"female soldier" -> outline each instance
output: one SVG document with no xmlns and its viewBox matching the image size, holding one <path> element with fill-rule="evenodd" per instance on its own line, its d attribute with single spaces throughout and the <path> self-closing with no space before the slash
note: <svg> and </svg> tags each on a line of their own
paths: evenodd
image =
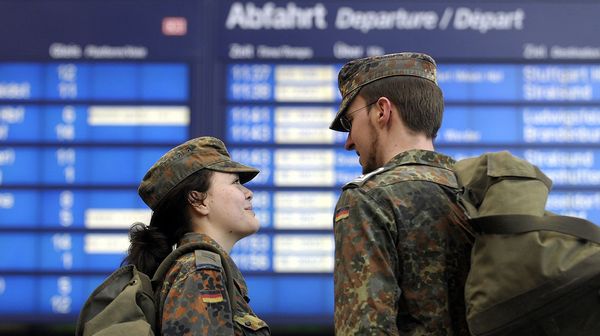
<svg viewBox="0 0 600 336">
<path fill-rule="evenodd" d="M 203 250 L 188 253 L 179 258 L 167 273 L 159 293 L 159 322 L 162 335 L 270 335 L 268 326 L 254 314 L 250 307 L 246 284 L 238 268 L 228 254 L 237 241 L 256 232 L 260 227 L 252 208 L 252 192 L 242 185 L 258 175 L 258 170 L 232 161 L 222 141 L 211 137 L 200 137 L 186 142 L 170 150 L 151 167 L 144 177 L 138 189 L 139 196 L 153 211 L 149 227 L 142 224 L 134 225 L 130 231 L 131 246 L 125 262 L 134 265 L 145 274 L 153 274 L 175 244 L 179 246 L 195 242 L 205 242 L 217 248 L 218 253 Z M 233 302 L 229 302 L 226 283 L 222 263 L 229 266 L 234 284 Z"/>
</svg>

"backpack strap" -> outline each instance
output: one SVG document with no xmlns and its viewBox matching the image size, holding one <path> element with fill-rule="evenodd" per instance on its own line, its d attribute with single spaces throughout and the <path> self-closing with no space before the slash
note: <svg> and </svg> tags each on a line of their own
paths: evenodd
<svg viewBox="0 0 600 336">
<path fill-rule="evenodd" d="M 470 219 L 473 226 L 478 232 L 489 234 L 514 234 L 525 233 L 535 231 L 552 231 L 570 235 L 589 241 L 600 244 L 600 230 L 598 226 L 587 220 L 580 218 L 568 216 L 548 216 L 520 215 L 494 215 L 474 218 Z"/>
<path fill-rule="evenodd" d="M 160 264 L 152 279 L 152 284 L 155 289 L 161 285 L 166 275 L 178 258 L 188 253 L 198 250 L 203 250 L 212 252 L 218 254 L 223 261 L 225 257 L 219 249 L 214 246 L 204 242 L 195 242 L 180 246 L 170 253 Z M 234 288 L 234 282 L 232 278 L 232 271 L 229 264 L 224 261 L 221 264 L 225 274 L 226 286 L 228 298 L 231 305 L 233 311 L 235 302 Z"/>
</svg>

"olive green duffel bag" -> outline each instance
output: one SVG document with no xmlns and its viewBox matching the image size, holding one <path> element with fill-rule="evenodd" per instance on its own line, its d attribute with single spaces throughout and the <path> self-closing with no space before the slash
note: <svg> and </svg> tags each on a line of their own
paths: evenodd
<svg viewBox="0 0 600 336">
<path fill-rule="evenodd" d="M 551 182 L 537 167 L 506 152 L 486 153 L 479 157 L 462 160 L 455 165 L 457 176 L 463 188 L 462 202 L 470 218 L 470 223 L 475 233 L 475 241 L 472 253 L 471 268 L 465 287 L 465 297 L 467 305 L 467 319 L 472 335 L 508 335 L 513 336 L 560 335 L 577 336 L 600 335 L 600 228 L 589 221 L 579 218 L 553 215 L 544 209 Z"/>
</svg>

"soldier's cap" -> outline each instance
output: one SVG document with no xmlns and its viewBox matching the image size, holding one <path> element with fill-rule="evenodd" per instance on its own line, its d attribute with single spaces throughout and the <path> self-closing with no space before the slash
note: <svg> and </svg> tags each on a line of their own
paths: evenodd
<svg viewBox="0 0 600 336">
<path fill-rule="evenodd" d="M 332 130 L 345 132 L 340 122 L 340 118 L 345 112 L 362 87 L 377 80 L 387 77 L 398 76 L 411 76 L 418 77 L 430 80 L 437 85 L 436 74 L 436 64 L 434 59 L 428 55 L 422 53 L 406 52 L 370 57 L 353 60 L 345 64 L 341 69 L 338 75 L 338 85 L 342 97 L 342 101 L 335 117 L 330 126 Z"/>
<path fill-rule="evenodd" d="M 248 182 L 258 174 L 260 170 L 231 160 L 230 156 L 224 144 L 221 140 L 211 137 L 200 137 L 188 141 L 175 147 L 162 156 L 146 173 L 138 189 L 138 193 L 142 199 L 151 209 L 155 210 L 167 194 L 176 186 L 189 176 L 202 169 L 206 169 L 228 173 L 238 173 L 241 183 Z"/>
</svg>

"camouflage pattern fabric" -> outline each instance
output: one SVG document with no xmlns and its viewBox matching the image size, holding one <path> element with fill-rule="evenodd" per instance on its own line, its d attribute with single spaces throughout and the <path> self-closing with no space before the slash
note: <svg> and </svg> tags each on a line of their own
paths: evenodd
<svg viewBox="0 0 600 336">
<path fill-rule="evenodd" d="M 338 201 L 334 218 L 335 256 L 334 274 L 335 296 L 335 335 L 469 335 L 465 319 L 464 286 L 469 268 L 471 243 L 457 224 L 466 221 L 464 214 L 452 197 L 458 186 L 452 167 L 454 162 L 451 158 L 431 151 L 411 150 L 398 155 L 385 166 L 347 184 Z"/>
<path fill-rule="evenodd" d="M 258 174 L 259 170 L 231 160 L 230 156 L 223 142 L 216 138 L 206 136 L 192 139 L 171 149 L 166 153 L 148 170 L 138 188 L 138 193 L 142 199 L 151 209 L 155 210 L 166 195 L 178 184 L 192 174 L 202 169 L 208 169 L 228 173 L 237 173 L 242 184 L 248 182 Z"/>
<path fill-rule="evenodd" d="M 339 122 L 339 118 L 344 114 L 347 108 L 363 86 L 380 79 L 393 76 L 411 76 L 423 78 L 431 81 L 437 84 L 436 75 L 436 63 L 434 59 L 428 55 L 421 53 L 404 52 L 378 56 L 370 57 L 353 60 L 345 64 L 340 71 L 338 75 L 338 84 L 342 99 L 339 109 L 329 128 L 336 131 L 345 131 Z"/>
<path fill-rule="evenodd" d="M 161 314 L 161 335 L 271 335 L 266 323 L 256 316 L 249 305 L 248 290 L 244 279 L 236 265 L 226 252 L 222 251 L 226 258 L 220 262 L 230 264 L 236 289 L 234 303 L 228 302 L 226 282 L 222 268 L 210 264 L 197 266 L 195 253 L 189 253 L 179 258 L 166 276 L 162 287 L 159 292 L 159 306 Z M 206 235 L 195 233 L 187 233 L 179 245 L 200 241 L 208 243 L 222 250 L 218 243 Z"/>
</svg>

